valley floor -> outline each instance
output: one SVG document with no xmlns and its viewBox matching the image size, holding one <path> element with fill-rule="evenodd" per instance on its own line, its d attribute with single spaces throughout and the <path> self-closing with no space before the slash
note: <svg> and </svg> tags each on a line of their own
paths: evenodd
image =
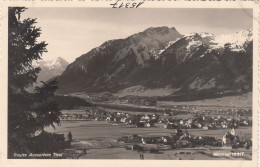
<svg viewBox="0 0 260 167">
<path fill-rule="evenodd" d="M 116 139 L 127 136 L 137 135 L 143 137 L 167 136 L 174 131 L 171 129 L 165 129 L 163 124 L 157 123 L 156 127 L 146 128 L 137 128 L 133 125 L 127 125 L 123 123 L 111 123 L 103 120 L 97 121 L 92 119 L 80 120 L 61 120 L 61 126 L 57 126 L 55 130 L 51 127 L 45 129 L 46 131 L 65 134 L 65 138 L 70 130 L 73 136 L 72 147 L 64 151 L 64 158 L 97 159 L 140 159 L 140 152 L 130 150 L 132 145 L 129 143 L 120 142 Z M 252 110 L 252 92 L 241 96 L 232 96 L 220 98 L 186 102 L 157 101 L 157 105 L 130 104 L 129 102 L 117 100 L 113 101 L 103 101 L 95 102 L 94 97 L 92 100 L 97 106 L 88 109 L 76 110 L 64 110 L 62 114 L 69 114 L 74 115 L 78 114 L 82 115 L 84 112 L 94 110 L 112 113 L 137 114 L 160 114 L 162 118 L 169 117 L 164 115 L 167 109 L 172 109 L 179 110 L 185 108 L 183 113 L 178 113 L 172 116 L 173 118 L 182 119 L 188 119 L 193 117 L 195 113 L 192 111 L 201 112 L 208 111 L 205 115 L 216 117 L 220 115 L 230 119 L 238 118 L 252 120 L 252 115 L 249 113 L 239 116 L 234 112 L 237 110 Z M 160 159 L 179 160 L 181 159 L 196 160 L 225 159 L 248 160 L 252 159 L 252 150 L 243 148 L 233 149 L 230 147 L 219 147 L 207 146 L 191 148 L 169 149 L 162 145 L 148 144 L 143 146 L 157 149 L 160 152 L 154 153 L 150 153 L 148 150 L 143 153 L 145 159 Z M 204 136 L 215 137 L 222 140 L 222 137 L 231 129 L 211 129 L 207 130 L 199 129 L 184 129 L 190 134 L 196 136 Z M 236 134 L 241 138 L 252 139 L 252 126 L 242 126 L 236 129 Z M 84 94 L 75 94 L 73 95 L 86 100 L 93 98 Z M 243 153 L 243 156 L 231 156 L 231 153 Z M 215 156 L 219 153 L 223 153 L 230 156 Z"/>
<path fill-rule="evenodd" d="M 132 135 L 135 134 L 145 137 L 150 136 L 166 136 L 173 131 L 170 129 L 165 129 L 161 127 L 145 128 L 136 128 L 132 126 L 123 124 L 114 124 L 103 121 L 86 120 L 84 121 L 62 121 L 60 126 L 56 127 L 56 129 L 51 128 L 46 128 L 46 131 L 65 134 L 67 134 L 70 130 L 73 136 L 72 148 L 68 150 L 77 154 L 81 150 L 86 150 L 86 153 L 84 154 L 79 153 L 77 158 L 84 159 L 140 159 L 140 153 L 136 151 L 132 151 L 125 148 L 131 146 L 127 143 L 119 142 L 117 140 L 119 137 Z M 169 159 L 173 160 L 186 159 L 192 160 L 193 159 L 199 160 L 218 159 L 240 159 L 247 160 L 251 159 L 252 154 L 252 150 L 247 150 L 243 148 L 239 149 L 231 149 L 231 147 L 205 147 L 197 148 L 167 149 L 163 147 L 165 146 L 160 146 L 160 153 L 155 153 L 143 152 L 144 159 Z M 211 130 L 206 131 L 201 129 L 188 129 L 188 132 L 192 135 L 201 135 L 212 136 L 220 138 L 226 133 L 227 129 Z M 235 157 L 231 156 L 227 157 L 219 157 L 213 156 L 213 153 L 219 153 L 219 152 L 223 153 L 240 152 L 244 153 L 244 155 L 240 157 Z M 237 133 L 241 136 L 252 136 L 252 127 L 244 127 L 237 129 Z M 70 154 L 65 150 L 64 154 L 64 158 L 71 158 L 72 154 Z M 147 144 L 146 147 L 159 147 L 152 144 Z"/>
</svg>

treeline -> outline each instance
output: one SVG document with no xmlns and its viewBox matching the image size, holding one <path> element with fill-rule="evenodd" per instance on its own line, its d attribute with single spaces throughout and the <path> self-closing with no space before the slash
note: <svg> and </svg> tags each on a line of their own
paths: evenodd
<svg viewBox="0 0 260 167">
<path fill-rule="evenodd" d="M 58 106 L 58 107 L 60 110 L 69 109 L 75 109 L 75 107 L 79 107 L 81 106 L 88 107 L 93 106 L 92 104 L 84 100 L 77 97 L 67 96 L 54 96 L 53 98 L 56 102 Z"/>
</svg>

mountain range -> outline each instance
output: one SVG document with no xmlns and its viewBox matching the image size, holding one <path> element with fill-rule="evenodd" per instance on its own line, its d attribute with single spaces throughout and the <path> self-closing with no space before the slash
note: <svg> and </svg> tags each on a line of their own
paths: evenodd
<svg viewBox="0 0 260 167">
<path fill-rule="evenodd" d="M 175 28 L 161 27 L 149 28 L 143 31 L 130 36 L 124 39 L 111 40 L 104 43 L 100 46 L 77 58 L 73 63 L 69 64 L 63 73 L 59 76 L 59 86 L 58 93 L 89 92 L 101 92 L 108 91 L 114 93 L 121 92 L 137 86 L 143 89 L 156 90 L 154 89 L 167 88 L 171 93 L 167 95 L 177 100 L 186 100 L 201 99 L 236 94 L 241 94 L 252 91 L 252 78 L 253 38 L 251 29 L 238 32 L 231 34 L 216 36 L 210 33 L 193 33 L 186 35 L 180 34 Z"/>
<path fill-rule="evenodd" d="M 41 84 L 40 80 L 45 82 L 54 77 L 56 77 L 62 74 L 62 73 L 66 68 L 69 64 L 67 61 L 60 57 L 57 58 L 53 59 L 54 60 L 50 60 L 44 61 L 45 60 L 34 61 L 32 65 L 34 66 L 32 67 L 40 67 L 41 69 L 40 73 L 38 74 L 37 83 L 33 86 L 40 86 Z"/>
</svg>

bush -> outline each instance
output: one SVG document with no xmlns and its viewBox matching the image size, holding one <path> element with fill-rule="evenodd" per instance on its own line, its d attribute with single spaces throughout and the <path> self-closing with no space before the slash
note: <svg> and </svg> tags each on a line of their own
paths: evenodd
<svg viewBox="0 0 260 167">
<path fill-rule="evenodd" d="M 57 152 L 58 150 L 66 148 L 68 146 L 69 146 L 67 142 L 66 143 L 65 138 L 63 134 L 58 134 L 52 133 L 42 132 L 39 136 L 33 137 L 28 141 L 28 145 L 32 153 L 50 153 Z"/>
</svg>

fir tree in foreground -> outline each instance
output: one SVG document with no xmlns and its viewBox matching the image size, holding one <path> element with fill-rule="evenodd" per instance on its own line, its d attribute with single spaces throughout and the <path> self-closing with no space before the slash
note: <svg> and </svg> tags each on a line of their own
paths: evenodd
<svg viewBox="0 0 260 167">
<path fill-rule="evenodd" d="M 57 81 L 55 80 L 45 83 L 43 82 L 43 87 L 36 87 L 35 92 L 33 93 L 27 93 L 26 88 L 30 87 L 37 81 L 37 75 L 40 71 L 40 68 L 34 68 L 32 65 L 32 61 L 41 59 L 43 53 L 47 52 L 46 46 L 47 46 L 46 42 L 38 42 L 37 40 L 41 33 L 41 29 L 35 26 L 36 22 L 36 19 L 26 18 L 28 19 L 21 20 L 21 14 L 27 9 L 23 7 L 14 7 L 9 8 L 8 33 L 8 110 L 8 154 L 9 158 L 12 158 L 14 153 L 27 153 L 52 152 L 63 147 L 64 145 L 64 137 L 60 135 L 52 134 L 44 132 L 44 127 L 51 126 L 55 128 L 54 123 L 60 124 L 59 116 L 61 114 L 58 108 L 58 106 L 54 98 L 54 93 L 57 88 Z"/>
</svg>

